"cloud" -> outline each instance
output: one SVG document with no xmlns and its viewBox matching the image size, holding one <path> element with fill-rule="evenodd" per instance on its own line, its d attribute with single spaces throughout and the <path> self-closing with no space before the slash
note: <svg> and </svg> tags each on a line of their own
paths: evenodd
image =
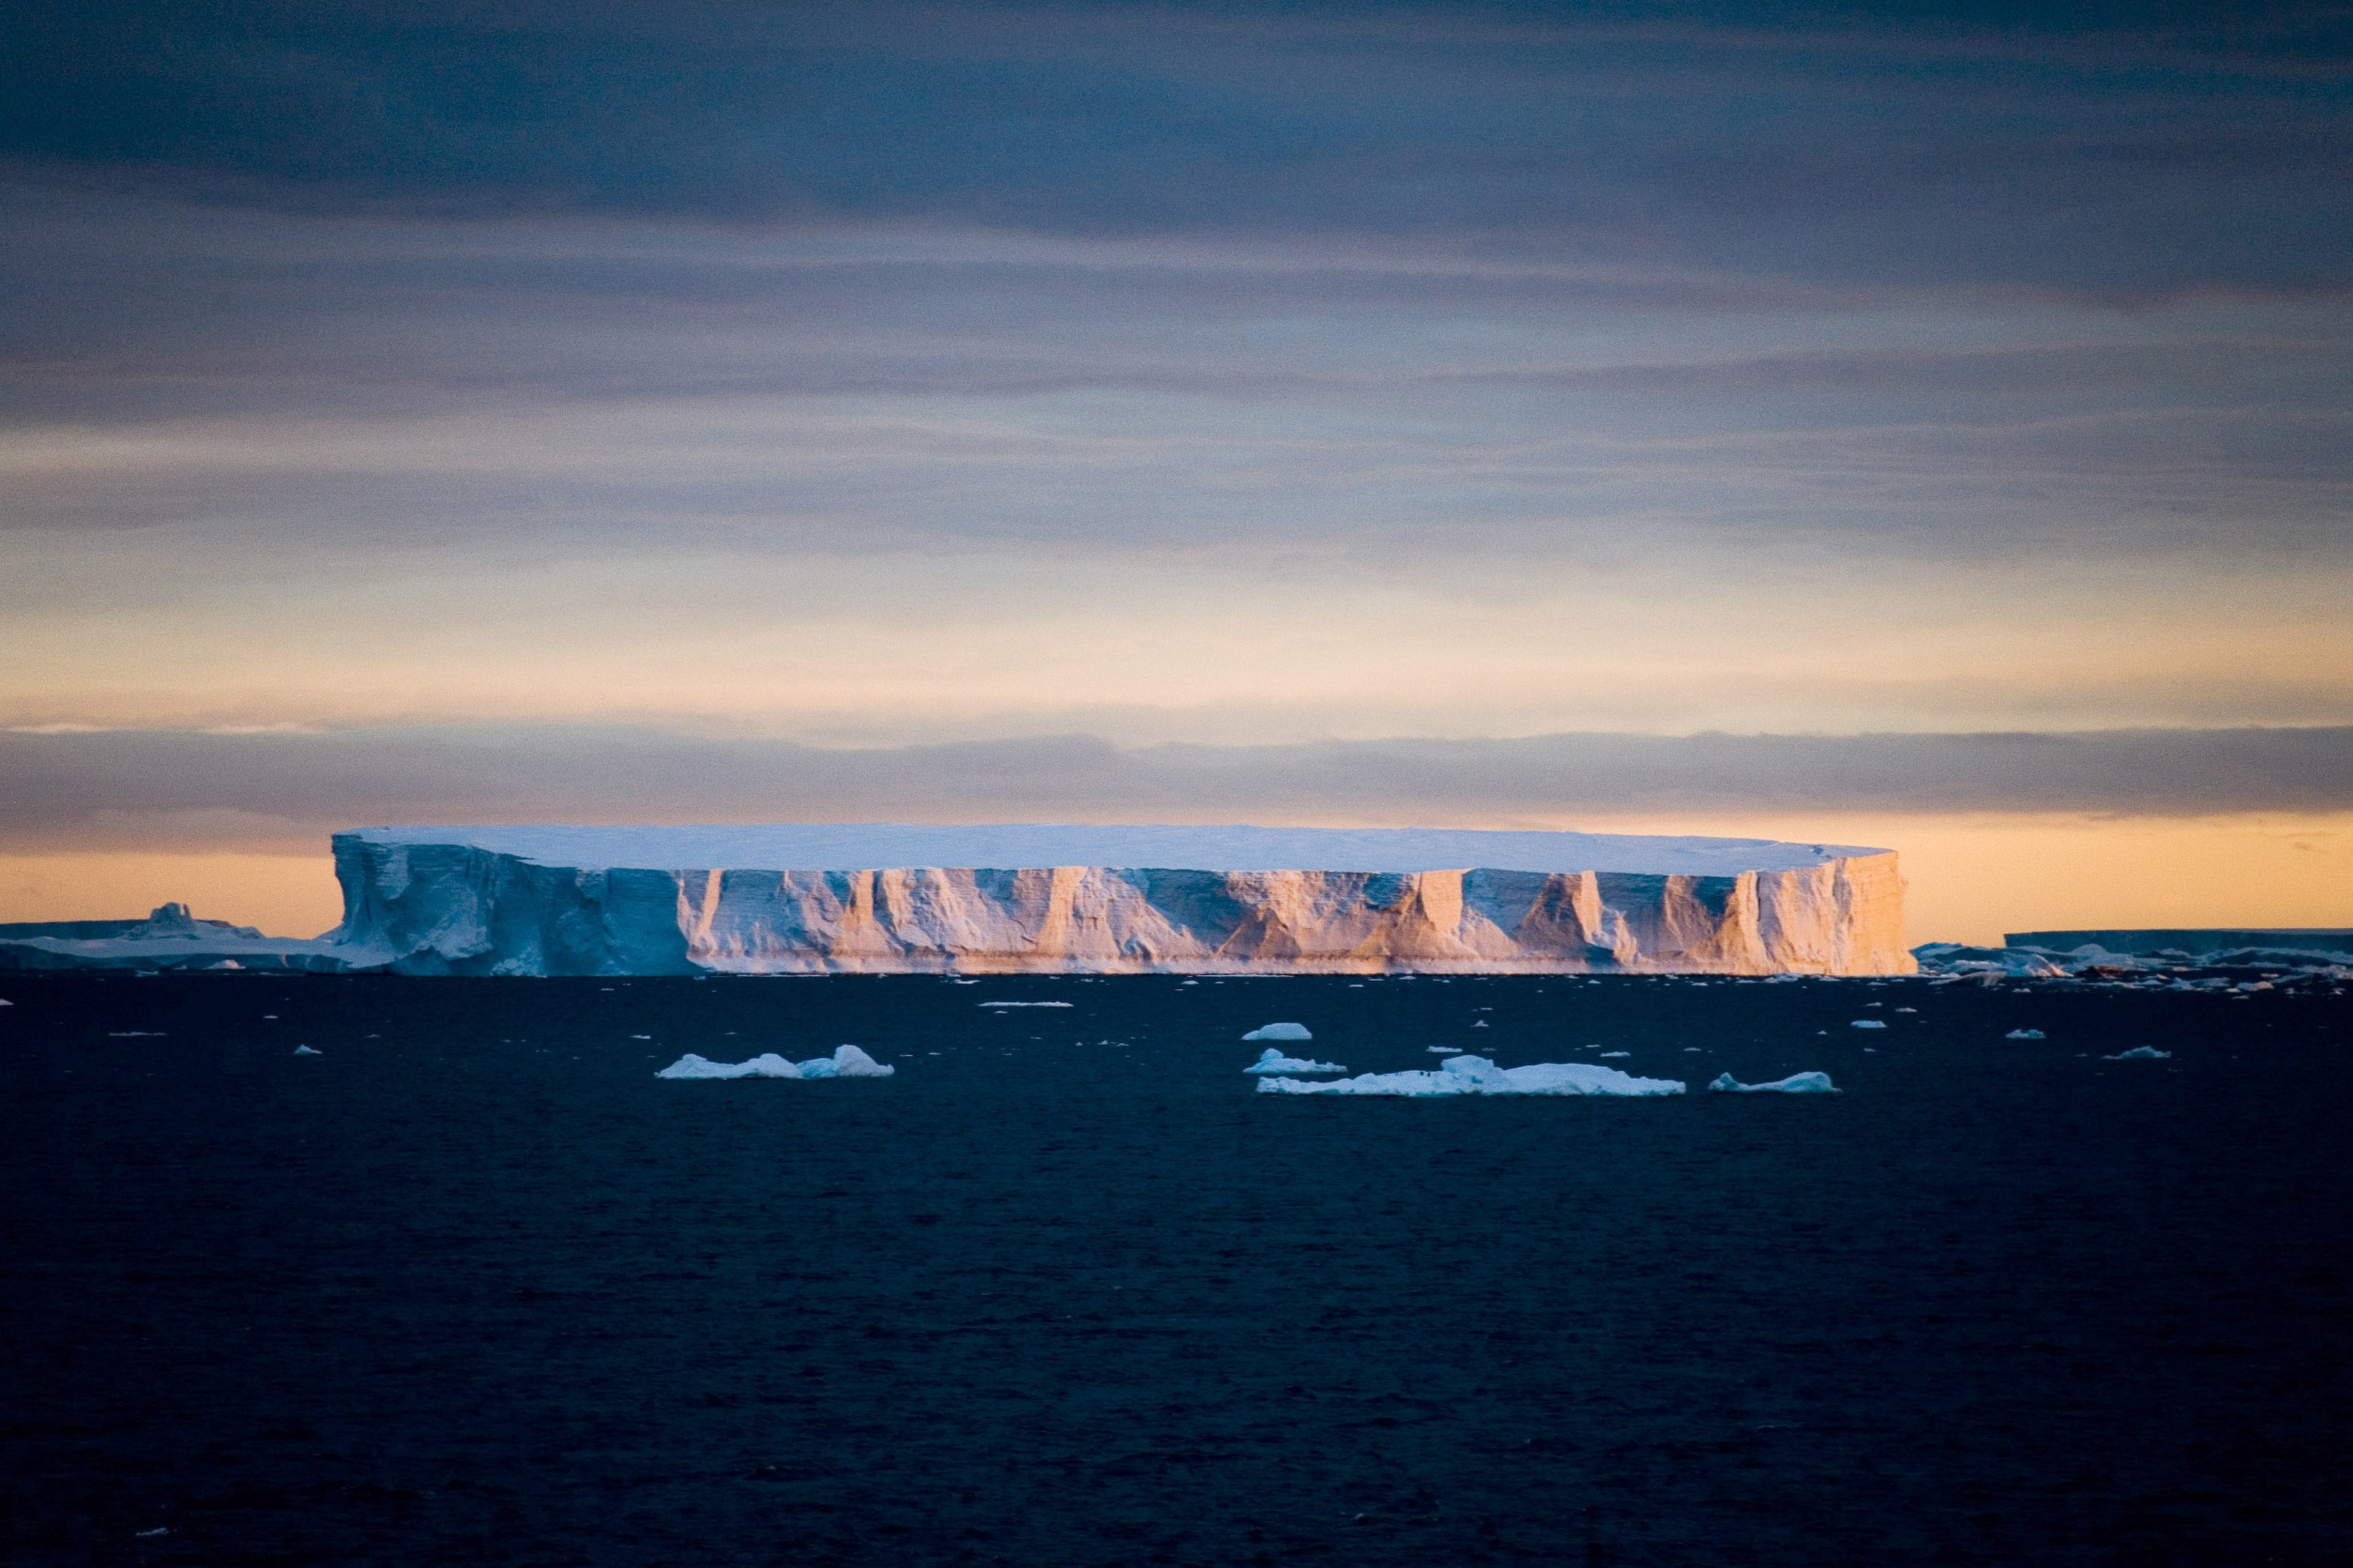
<svg viewBox="0 0 2353 1568">
<path fill-rule="evenodd" d="M 749 822 L 798 820 L 1258 822 L 1339 824 L 1573 825 L 1581 815 L 2082 813 L 2151 817 L 2353 810 L 2353 728 L 1929 735 L 1653 737 L 1583 733 L 1491 741 L 1398 740 L 1263 746 L 1117 746 L 1085 736 L 837 751 L 780 742 L 715 740 L 605 727 L 481 727 L 304 735 L 132 731 L 93 734 L 0 734 L 0 840 L 11 853 L 220 843 L 301 847 L 336 827 L 403 822 Z"/>
<path fill-rule="evenodd" d="M 1905 23 L 1867 11 L 1791 19 L 1764 6 L 1684 8 L 1671 25 L 1643 11 L 1417 5 L 1342 8 L 865 4 L 779 11 L 740 4 L 243 5 L 93 1 L 16 10 L 0 38 L 0 151 L 33 166 L 289 210 L 636 215 L 733 224 L 830 219 L 947 222 L 1068 234 L 1331 232 L 1479 235 L 1490 246 L 1576 249 L 1758 274 L 1897 281 L 1998 281 L 2135 296 L 2215 284 L 2261 291 L 2342 287 L 2346 282 L 2343 16 L 2176 8 L 2170 26 L 2008 8 Z"/>
</svg>

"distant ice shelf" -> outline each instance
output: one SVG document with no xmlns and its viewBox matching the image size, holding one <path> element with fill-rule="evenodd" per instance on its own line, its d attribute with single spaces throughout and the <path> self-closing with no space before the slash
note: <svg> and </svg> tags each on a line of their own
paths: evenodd
<svg viewBox="0 0 2353 1568">
<path fill-rule="evenodd" d="M 193 917 L 184 904 L 160 905 L 144 920 L 77 921 L 0 925 L 0 970 L 54 970 L 85 969 L 344 972 L 390 968 L 398 956 L 391 949 L 336 939 L 337 933 L 317 940 L 264 936 L 258 929 Z"/>
<path fill-rule="evenodd" d="M 413 974 L 917 973 L 1544 973 L 1644 972 L 1905 974 L 1915 967 L 1902 944 L 1901 883 L 1892 851 L 1753 840 L 1432 829 L 1304 829 L 1237 826 L 785 824 L 704 827 L 375 827 L 335 836 L 346 915 L 334 938 Z"/>
</svg>

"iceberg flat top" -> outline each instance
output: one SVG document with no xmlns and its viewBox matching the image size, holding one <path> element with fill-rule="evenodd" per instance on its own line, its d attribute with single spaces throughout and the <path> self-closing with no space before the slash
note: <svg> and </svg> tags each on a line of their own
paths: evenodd
<svg viewBox="0 0 2353 1568">
<path fill-rule="evenodd" d="M 914 867 L 1014 870 L 1068 866 L 1229 872 L 1311 870 L 1356 872 L 1411 872 L 1478 868 L 1539 872 L 1599 872 L 1706 875 L 1806 869 L 1846 857 L 1887 853 L 1872 848 L 1739 839 L 1424 828 L 1337 829 L 1219 825 L 782 824 L 756 825 L 657 826 L 496 825 L 367 827 L 352 836 L 379 844 L 460 844 L 552 866 L 663 870 L 722 869 L 841 872 Z"/>
</svg>

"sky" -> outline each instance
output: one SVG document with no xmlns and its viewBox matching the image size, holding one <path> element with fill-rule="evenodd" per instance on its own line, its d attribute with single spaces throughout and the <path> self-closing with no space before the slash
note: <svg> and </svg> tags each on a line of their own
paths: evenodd
<svg viewBox="0 0 2353 1568">
<path fill-rule="evenodd" d="M 283 931 L 332 923 L 326 833 L 370 821 L 1168 820 L 1710 831 L 1887 844 L 1905 854 L 1915 940 L 2071 924 L 2353 924 L 2353 23 L 2345 7 L 1941 7 L 635 3 L 74 4 L 0 12 L 0 920 L 123 915 L 168 897 Z"/>
</svg>

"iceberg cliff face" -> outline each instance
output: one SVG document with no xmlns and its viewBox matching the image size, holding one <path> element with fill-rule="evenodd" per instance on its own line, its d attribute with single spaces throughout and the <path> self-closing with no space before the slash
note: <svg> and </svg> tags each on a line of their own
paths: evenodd
<svg viewBox="0 0 2353 1568">
<path fill-rule="evenodd" d="M 411 973 L 514 974 L 1044 972 L 1653 972 L 1890 974 L 1913 971 L 1902 940 L 1901 887 L 1893 852 L 1751 840 L 1529 833 L 1149 827 L 914 827 L 882 825 L 734 828 L 373 828 L 335 836 L 346 916 L 334 939 L 396 954 L 392 967 Z"/>
</svg>

